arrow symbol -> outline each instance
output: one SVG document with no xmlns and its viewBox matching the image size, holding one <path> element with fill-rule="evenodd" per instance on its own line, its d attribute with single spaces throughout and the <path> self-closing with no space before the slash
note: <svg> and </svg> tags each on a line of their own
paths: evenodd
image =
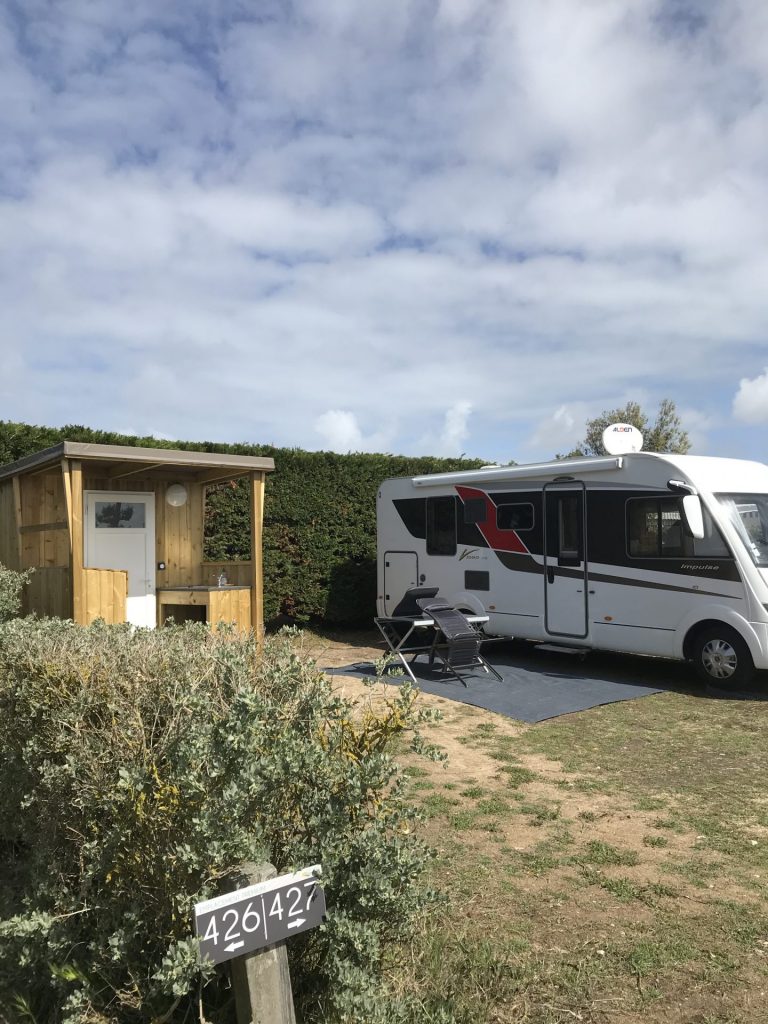
<svg viewBox="0 0 768 1024">
<path fill-rule="evenodd" d="M 300 918 L 288 923 L 287 927 L 288 929 L 295 928 L 299 927 L 305 923 L 306 919 Z"/>
<path fill-rule="evenodd" d="M 244 941 L 240 941 L 238 942 L 233 942 L 229 945 L 223 948 L 227 952 L 231 952 L 239 948 L 244 946 Z"/>
</svg>

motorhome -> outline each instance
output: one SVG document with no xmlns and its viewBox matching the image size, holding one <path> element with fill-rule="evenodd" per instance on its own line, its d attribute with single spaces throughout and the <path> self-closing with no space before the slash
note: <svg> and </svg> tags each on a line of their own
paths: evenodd
<svg viewBox="0 0 768 1024">
<path fill-rule="evenodd" d="M 378 491 L 378 616 L 390 615 L 409 588 L 431 586 L 458 609 L 488 617 L 487 633 L 580 649 L 594 649 L 690 660 L 704 679 L 722 685 L 743 685 L 759 669 L 768 669 L 768 466 L 751 461 L 623 450 L 613 437 L 613 454 L 386 480 Z"/>
</svg>

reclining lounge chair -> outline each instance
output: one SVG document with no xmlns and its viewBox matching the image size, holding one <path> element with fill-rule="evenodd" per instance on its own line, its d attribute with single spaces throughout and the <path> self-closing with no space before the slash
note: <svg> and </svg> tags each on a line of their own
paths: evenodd
<svg viewBox="0 0 768 1024">
<path fill-rule="evenodd" d="M 444 672 L 449 672 L 466 686 L 466 681 L 461 674 L 472 675 L 477 668 L 481 668 L 487 673 L 492 673 L 498 681 L 502 681 L 502 677 L 483 657 L 480 652 L 482 637 L 480 633 L 468 620 L 464 614 L 443 601 L 420 597 L 416 602 L 423 612 L 435 622 L 435 635 L 430 655 L 430 667 L 436 658 L 442 662 Z"/>
</svg>

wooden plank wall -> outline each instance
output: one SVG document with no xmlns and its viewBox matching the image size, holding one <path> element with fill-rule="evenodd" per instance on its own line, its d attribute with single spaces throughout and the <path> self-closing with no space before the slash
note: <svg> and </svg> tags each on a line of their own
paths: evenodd
<svg viewBox="0 0 768 1024">
<path fill-rule="evenodd" d="M 21 476 L 16 479 L 20 494 L 21 514 L 21 568 L 40 567 L 69 567 L 70 552 L 66 502 L 61 471 L 58 466 L 49 473 Z"/>
<path fill-rule="evenodd" d="M 85 625 L 99 618 L 110 624 L 124 623 L 126 619 L 126 609 L 128 577 L 127 571 L 86 568 L 84 572 L 85 616 Z"/>
<path fill-rule="evenodd" d="M 17 531 L 13 481 L 9 479 L 0 482 L 0 564 L 15 570 L 20 569 L 19 550 L 19 537 Z"/>
<path fill-rule="evenodd" d="M 170 482 L 161 485 L 158 489 L 156 500 L 156 524 L 158 559 L 165 562 L 166 569 L 157 573 L 157 589 L 166 586 L 205 584 L 209 582 L 202 576 L 203 544 L 203 510 L 204 486 L 197 483 L 185 483 L 189 496 L 184 506 L 176 509 L 168 505 L 165 496 Z"/>
<path fill-rule="evenodd" d="M 35 568 L 28 585 L 24 590 L 23 613 L 28 614 L 33 612 L 39 616 L 66 618 L 72 618 L 72 601 L 71 574 L 68 566 Z"/>
</svg>

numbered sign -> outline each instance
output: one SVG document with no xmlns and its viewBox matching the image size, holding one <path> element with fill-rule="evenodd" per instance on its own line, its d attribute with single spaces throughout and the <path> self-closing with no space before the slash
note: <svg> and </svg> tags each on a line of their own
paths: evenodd
<svg viewBox="0 0 768 1024">
<path fill-rule="evenodd" d="M 200 942 L 201 959 L 220 963 L 281 941 L 321 924 L 325 918 L 326 908 L 324 892 L 317 882 L 321 869 L 319 864 L 292 874 L 284 875 L 195 905 L 195 929 Z"/>
</svg>

